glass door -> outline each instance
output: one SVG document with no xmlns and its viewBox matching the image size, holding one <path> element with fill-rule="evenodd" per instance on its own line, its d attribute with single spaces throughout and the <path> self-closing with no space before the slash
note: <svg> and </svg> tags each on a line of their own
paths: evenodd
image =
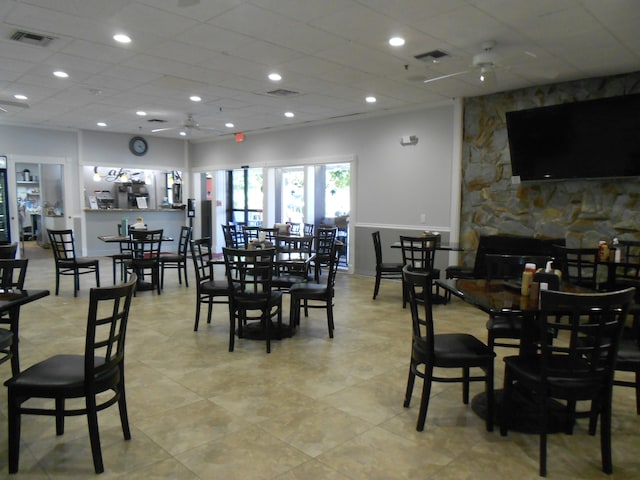
<svg viewBox="0 0 640 480">
<path fill-rule="evenodd" d="M 227 212 L 227 222 L 251 226 L 262 226 L 263 214 L 263 172 L 261 168 L 256 169 L 246 168 L 228 171 L 228 186 L 227 193 L 230 197 L 227 202 L 230 207 Z"/>
<path fill-rule="evenodd" d="M 304 217 L 305 199 L 305 176 L 304 167 L 293 167 L 289 168 L 283 168 L 281 179 L 282 184 L 281 189 L 281 202 L 282 210 L 281 221 L 296 224 L 302 224 Z"/>
<path fill-rule="evenodd" d="M 9 210 L 7 192 L 7 156 L 1 156 L 0 159 L 0 244 L 7 244 L 11 242 L 9 219 Z"/>
</svg>

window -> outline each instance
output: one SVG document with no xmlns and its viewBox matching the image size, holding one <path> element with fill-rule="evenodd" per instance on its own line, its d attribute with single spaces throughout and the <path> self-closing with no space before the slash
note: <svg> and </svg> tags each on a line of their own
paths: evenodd
<svg viewBox="0 0 640 480">
<path fill-rule="evenodd" d="M 228 187 L 227 192 L 228 197 L 227 222 L 243 224 L 250 226 L 262 226 L 263 200 L 263 174 L 262 169 L 258 169 L 242 168 L 244 169 L 232 170 L 227 172 Z"/>
</svg>

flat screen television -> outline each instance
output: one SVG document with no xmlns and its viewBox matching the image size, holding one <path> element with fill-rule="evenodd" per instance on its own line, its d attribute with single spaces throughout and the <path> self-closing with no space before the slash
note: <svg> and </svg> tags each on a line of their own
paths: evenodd
<svg viewBox="0 0 640 480">
<path fill-rule="evenodd" d="M 640 176 L 640 94 L 621 96 L 507 112 L 506 117 L 512 171 L 512 175 L 523 181 L 530 181 Z"/>
</svg>

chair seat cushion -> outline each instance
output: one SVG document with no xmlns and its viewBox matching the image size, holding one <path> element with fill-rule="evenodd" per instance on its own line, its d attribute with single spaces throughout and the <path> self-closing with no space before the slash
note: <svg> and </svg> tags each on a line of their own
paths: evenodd
<svg viewBox="0 0 640 480">
<path fill-rule="evenodd" d="M 207 281 L 201 283 L 198 287 L 200 294 L 224 294 L 229 292 L 229 286 L 227 281 L 217 280 Z"/>
<path fill-rule="evenodd" d="M 309 279 L 308 275 L 304 277 L 300 275 L 290 274 L 282 274 L 273 277 L 272 282 L 273 287 L 278 288 L 289 288 L 296 284 L 301 283 L 306 283 Z"/>
<path fill-rule="evenodd" d="M 380 270 L 390 272 L 395 271 L 402 272 L 402 268 L 405 266 L 401 263 L 381 263 L 380 266 Z"/>
<path fill-rule="evenodd" d="M 265 297 L 256 298 L 256 296 L 249 294 L 244 295 L 237 293 L 233 295 L 233 302 L 236 306 L 240 306 L 245 309 L 252 310 L 258 310 L 264 308 L 265 304 Z M 272 308 L 276 306 L 280 306 L 282 302 L 282 292 L 278 291 L 272 291 L 269 297 L 266 301 L 266 305 L 268 308 Z"/>
<path fill-rule="evenodd" d="M 6 329 L 0 329 L 0 348 L 6 348 L 12 345 L 13 337 L 13 333 L 10 331 Z"/>
<path fill-rule="evenodd" d="M 593 391 L 602 384 L 601 375 L 581 376 L 564 375 L 560 372 L 570 372 L 569 359 L 565 356 L 556 355 L 551 357 L 551 361 L 548 367 L 548 384 L 551 396 L 558 398 L 563 398 L 568 395 L 577 399 L 581 398 L 588 399 L 593 398 Z M 505 362 L 515 375 L 515 378 L 530 385 L 540 384 L 541 378 L 541 370 L 540 355 L 530 355 L 528 356 L 512 356 L 504 358 Z M 578 368 L 588 369 L 587 362 L 582 361 L 577 364 Z"/>
<path fill-rule="evenodd" d="M 15 377 L 5 382 L 5 386 L 19 388 L 26 393 L 39 391 L 39 395 L 46 397 L 48 391 L 52 395 L 57 391 L 64 390 L 66 395 L 71 395 L 84 396 L 85 391 L 84 382 L 84 355 L 56 355 L 34 365 L 25 370 Z M 118 369 L 114 369 L 100 380 L 111 384 L 119 375 Z M 104 363 L 104 358 L 96 358 L 96 366 Z"/>
<path fill-rule="evenodd" d="M 437 334 L 434 338 L 434 354 L 433 365 L 439 367 L 452 367 L 477 366 L 485 365 L 495 357 L 495 353 L 491 351 L 487 345 L 472 335 L 460 333 L 452 333 L 450 334 Z M 427 346 L 424 339 L 416 340 L 413 345 L 414 351 L 414 355 L 417 353 L 426 359 Z"/>
<path fill-rule="evenodd" d="M 181 255 L 176 253 L 168 253 L 166 254 L 161 254 L 159 258 L 161 262 L 178 262 L 185 261 L 185 257 Z"/>
<path fill-rule="evenodd" d="M 495 316 L 490 317 L 486 324 L 486 328 L 491 331 L 494 336 L 513 338 L 520 338 L 520 334 L 522 329 L 522 317 L 513 315 L 513 316 Z"/>
<path fill-rule="evenodd" d="M 616 370 L 633 371 L 640 370 L 640 347 L 637 340 L 633 339 L 622 339 L 619 345 L 617 362 L 616 365 Z"/>
<path fill-rule="evenodd" d="M 78 258 L 75 260 L 60 260 L 58 263 L 59 266 L 65 268 L 72 268 L 76 266 L 81 268 L 88 267 L 93 267 L 98 265 L 99 261 L 98 259 L 84 258 Z"/>
<path fill-rule="evenodd" d="M 311 283 L 297 283 L 292 285 L 289 292 L 292 297 L 297 297 L 311 299 L 325 299 L 328 293 L 328 289 L 326 284 Z"/>
</svg>

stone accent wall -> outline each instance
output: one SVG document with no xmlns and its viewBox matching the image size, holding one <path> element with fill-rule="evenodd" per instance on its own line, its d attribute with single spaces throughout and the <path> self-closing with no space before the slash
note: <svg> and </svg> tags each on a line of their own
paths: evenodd
<svg viewBox="0 0 640 480">
<path fill-rule="evenodd" d="M 511 167 L 505 116 L 505 112 L 510 111 L 640 92 L 640 72 L 611 77 L 590 79 L 542 86 L 465 99 L 462 170 L 462 191 L 460 241 L 465 250 L 461 263 L 472 266 L 480 235 L 501 234 L 512 234 L 538 237 L 565 238 L 569 247 L 596 247 L 599 240 L 611 240 L 614 236 L 623 239 L 640 239 L 640 179 L 590 180 L 557 181 L 514 185 L 511 181 Z M 606 158 L 602 166 L 606 169 Z"/>
</svg>

